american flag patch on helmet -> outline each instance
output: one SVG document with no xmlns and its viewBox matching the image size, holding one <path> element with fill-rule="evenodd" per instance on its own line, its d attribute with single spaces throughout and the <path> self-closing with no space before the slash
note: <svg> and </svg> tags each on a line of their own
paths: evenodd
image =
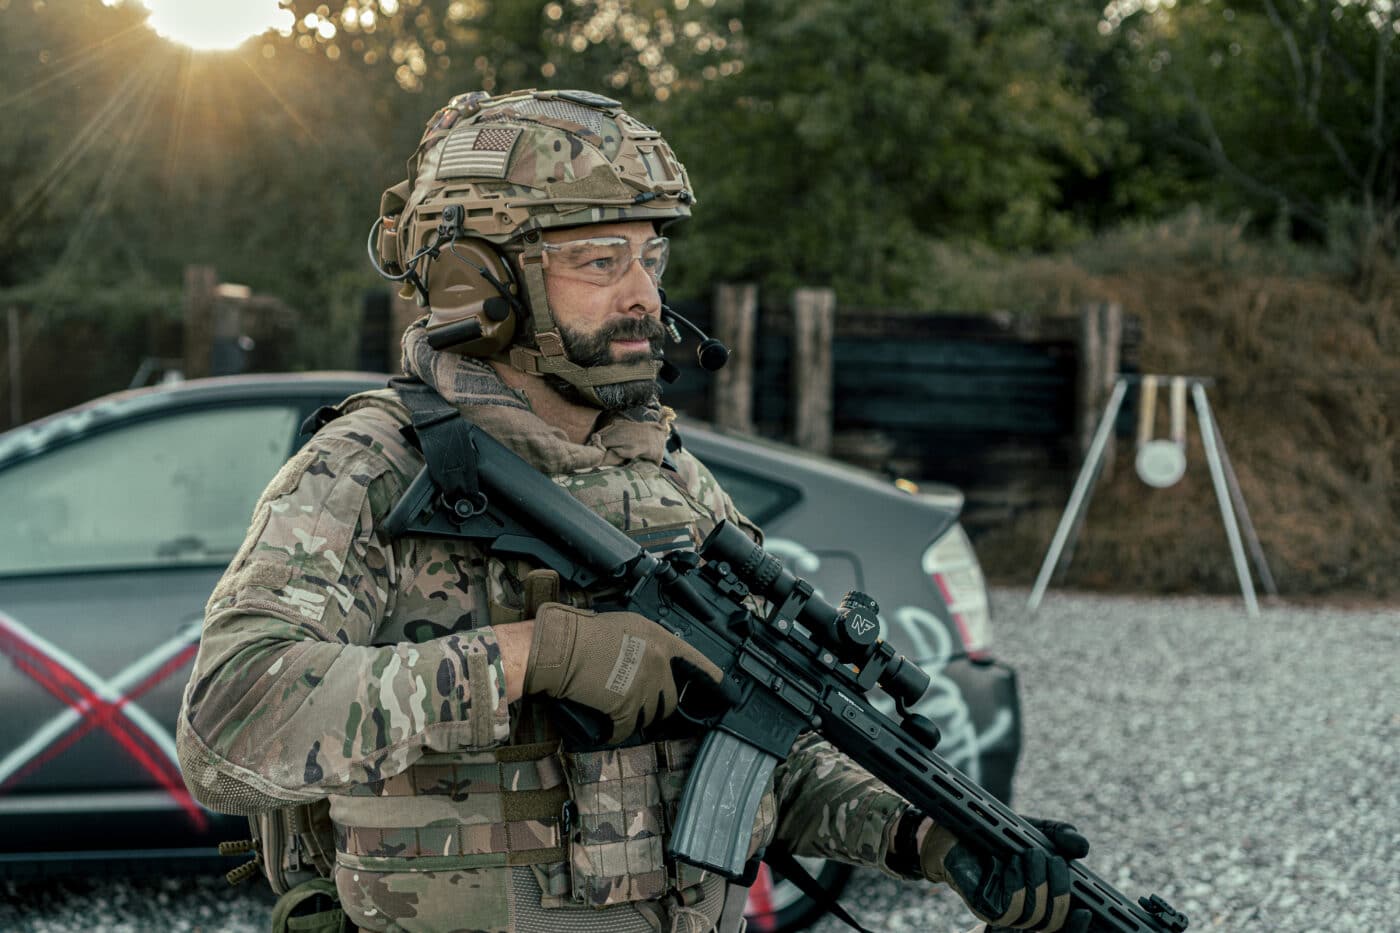
<svg viewBox="0 0 1400 933">
<path fill-rule="evenodd" d="M 470 177 L 504 178 L 507 174 L 510 156 L 522 130 L 515 127 L 486 127 L 478 125 L 466 125 L 456 130 L 446 140 L 436 175 L 438 179 Z"/>
</svg>

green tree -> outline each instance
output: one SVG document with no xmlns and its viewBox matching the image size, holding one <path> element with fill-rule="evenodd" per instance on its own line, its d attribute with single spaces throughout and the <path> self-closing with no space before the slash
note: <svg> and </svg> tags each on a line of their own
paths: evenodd
<svg viewBox="0 0 1400 933">
<path fill-rule="evenodd" d="M 1029 1 L 968 4 L 922 0 L 854 3 L 844 0 L 775 0 L 728 6 L 741 26 L 746 49 L 736 73 L 683 89 L 656 111 L 656 119 L 688 162 L 700 199 L 677 284 L 695 291 L 720 278 L 751 278 L 783 290 L 795 284 L 831 284 L 847 304 L 919 304 L 931 241 L 940 238 L 971 238 L 1014 249 L 1045 247 L 1074 234 L 1076 221 L 1061 202 L 1060 185 L 1068 175 L 1094 175 L 1111 149 L 1109 130 L 1096 117 L 1073 64 L 1066 64 L 1065 45 L 1096 43 L 1095 16 L 1087 7 L 1048 13 Z"/>
<path fill-rule="evenodd" d="M 195 56 L 149 34 L 135 5 L 107 7 L 98 0 L 54 0 L 4 11 L 8 69 L 20 91 L 4 104 L 9 127 L 0 161 L 10 166 L 7 210 L 32 222 L 17 227 L 0 284 L 30 282 L 56 271 L 68 276 L 178 283 L 183 263 L 211 262 L 227 277 L 280 295 L 304 311 L 309 335 L 331 326 L 357 287 L 373 284 L 360 253 L 379 190 L 394 183 L 431 107 L 460 90 L 549 85 L 607 89 L 668 133 L 689 165 L 702 200 L 675 281 L 681 290 L 703 292 L 715 278 L 753 277 L 780 289 L 798 283 L 834 283 L 847 301 L 917 303 L 931 240 L 966 237 L 1016 249 L 1054 244 L 1079 229 L 1066 187 L 1099 174 L 1113 151 L 1112 124 L 1096 118 L 1082 84 L 1085 63 L 1099 42 L 1094 8 L 1005 0 L 991 3 L 695 0 L 342 0 L 334 4 L 292 0 L 292 34 L 262 36 L 233 53 Z"/>
<path fill-rule="evenodd" d="M 230 53 L 197 54 L 162 40 L 143 25 L 144 12 L 130 4 L 109 7 L 95 0 L 54 0 L 2 11 L 6 95 L 0 99 L 6 130 L 0 137 L 0 162 L 7 170 L 1 191 L 0 286 L 33 307 L 97 316 L 115 295 L 128 302 L 149 294 L 148 313 L 177 293 L 185 264 L 212 263 L 223 277 L 284 298 L 303 312 L 304 363 L 344 365 L 327 333 L 347 337 L 357 287 L 374 283 L 363 261 L 363 240 L 380 191 L 401 157 L 381 148 L 395 111 L 371 95 L 371 76 L 343 61 L 291 54 L 283 41 L 254 42 Z"/>
<path fill-rule="evenodd" d="M 1208 201 L 1225 210 L 1248 210 L 1264 225 L 1303 239 L 1328 240 L 1350 255 L 1361 272 L 1381 253 L 1395 254 L 1400 241 L 1400 70 L 1395 64 L 1400 7 L 1388 0 L 1251 0 L 1241 3 L 1186 0 L 1173 4 L 1111 3 L 1103 25 L 1121 36 L 1124 113 L 1145 151 L 1145 160 L 1165 176 L 1187 176 Z"/>
</svg>

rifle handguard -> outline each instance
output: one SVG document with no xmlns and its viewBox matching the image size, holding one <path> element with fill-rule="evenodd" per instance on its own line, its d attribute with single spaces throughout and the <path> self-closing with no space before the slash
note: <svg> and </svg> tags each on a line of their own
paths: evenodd
<svg viewBox="0 0 1400 933">
<path fill-rule="evenodd" d="M 676 822 L 668 844 L 668 854 L 672 857 L 734 879 L 743 877 L 748 859 L 754 820 L 778 759 L 727 732 L 714 731 L 706 734 L 693 765 L 678 808 Z"/>
</svg>

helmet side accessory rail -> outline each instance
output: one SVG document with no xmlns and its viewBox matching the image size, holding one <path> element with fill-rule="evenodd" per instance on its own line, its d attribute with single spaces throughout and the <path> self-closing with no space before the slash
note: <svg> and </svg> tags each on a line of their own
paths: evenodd
<svg viewBox="0 0 1400 933">
<path fill-rule="evenodd" d="M 435 254 L 440 245 L 434 242 L 417 251 L 405 264 L 404 271 L 397 273 L 390 272 L 380 261 L 377 251 L 377 243 L 381 231 L 389 219 L 381 215 L 372 223 L 367 242 L 367 251 L 370 262 L 375 271 L 386 280 L 396 282 L 408 281 L 417 291 L 425 303 L 428 299 L 427 288 L 418 274 L 417 265 L 425 255 Z"/>
</svg>

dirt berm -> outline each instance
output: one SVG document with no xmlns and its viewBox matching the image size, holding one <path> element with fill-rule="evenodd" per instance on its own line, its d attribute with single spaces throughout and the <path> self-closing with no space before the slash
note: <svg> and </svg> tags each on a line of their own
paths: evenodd
<svg viewBox="0 0 1400 933">
<path fill-rule="evenodd" d="M 1313 271 L 1303 276 L 1237 239 L 1209 249 L 1137 249 L 1141 262 L 1099 260 L 1099 270 L 1064 261 L 1030 261 L 1017 274 L 1063 301 L 1114 300 L 1143 320 L 1142 371 L 1214 377 L 1210 398 L 1265 554 L 1282 595 L 1393 599 L 1400 594 L 1400 313 L 1400 270 L 1388 263 L 1362 276 Z M 1056 586 L 1147 592 L 1237 592 L 1239 588 L 1194 416 L 1189 419 L 1188 472 L 1177 486 L 1156 491 L 1141 483 L 1133 468 L 1134 444 L 1118 442 L 1114 467 L 1097 486 L 1069 572 Z M 1033 578 L 1061 514 L 1058 507 L 1026 511 L 1004 526 L 981 535 L 977 547 L 990 577 L 1001 582 L 1028 584 Z M 1166 435 L 1164 402 L 1159 402 L 1158 438 Z"/>
</svg>

